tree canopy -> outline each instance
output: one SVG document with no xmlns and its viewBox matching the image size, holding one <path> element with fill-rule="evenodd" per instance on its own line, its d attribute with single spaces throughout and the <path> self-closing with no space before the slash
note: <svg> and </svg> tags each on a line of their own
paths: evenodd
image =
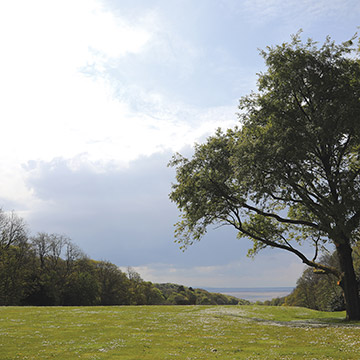
<svg viewBox="0 0 360 360">
<path fill-rule="evenodd" d="M 306 264 L 322 272 L 336 276 L 344 292 L 348 319 L 360 319 L 360 305 L 357 283 L 351 256 L 352 247 L 359 238 L 360 206 L 360 69 L 359 53 L 354 46 L 357 37 L 338 45 L 329 38 L 320 46 L 312 40 L 302 41 L 299 34 L 292 37 L 292 42 L 270 47 L 261 52 L 268 70 L 258 75 L 258 91 L 240 99 L 238 127 L 224 131 L 219 130 L 203 144 L 197 144 L 192 158 L 188 159 L 177 153 L 169 164 L 176 167 L 176 181 L 169 198 L 176 203 L 182 214 L 182 219 L 176 225 L 176 238 L 185 247 L 202 238 L 210 224 L 228 224 L 237 229 L 239 238 L 248 237 L 254 242 L 249 254 L 254 255 L 266 247 L 280 248 L 295 254 Z M 339 260 L 340 270 L 320 261 L 319 253 L 335 247 Z M 300 247 L 305 241 L 314 247 L 314 255 L 308 258 Z"/>
</svg>

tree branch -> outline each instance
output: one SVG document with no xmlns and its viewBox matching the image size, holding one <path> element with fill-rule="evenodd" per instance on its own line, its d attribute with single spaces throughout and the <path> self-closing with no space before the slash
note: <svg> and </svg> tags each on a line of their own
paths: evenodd
<svg viewBox="0 0 360 360">
<path fill-rule="evenodd" d="M 309 266 L 323 271 L 328 274 L 332 274 L 339 278 L 342 276 L 340 271 L 333 267 L 327 266 L 317 263 L 313 260 L 309 260 L 303 253 L 293 247 L 270 240 L 266 239 L 251 232 L 246 229 L 240 223 L 237 226 L 233 224 L 237 229 L 241 233 L 250 238 L 258 241 L 262 243 L 275 248 L 279 248 L 290 252 L 294 254 L 301 259 L 303 263 Z"/>
<path fill-rule="evenodd" d="M 302 201 L 297 199 L 295 199 L 291 197 L 283 197 L 277 196 L 270 192 L 266 193 L 273 199 L 275 200 L 287 202 L 298 203 L 296 204 L 302 203 Z"/>
<path fill-rule="evenodd" d="M 209 179 L 213 185 L 217 188 L 221 195 L 228 204 L 230 208 L 235 207 L 243 207 L 265 217 L 270 217 L 275 219 L 279 222 L 284 223 L 295 225 L 300 225 L 307 226 L 312 228 L 319 229 L 319 225 L 309 221 L 303 220 L 296 220 L 282 217 L 276 214 L 264 211 L 260 209 L 250 205 L 245 202 L 239 203 L 238 199 L 236 199 L 230 195 L 228 195 L 226 191 L 215 181 L 211 179 Z"/>
<path fill-rule="evenodd" d="M 360 208 L 346 223 L 346 228 L 349 229 L 349 232 L 353 231 L 355 229 L 359 226 L 360 220 Z"/>
<path fill-rule="evenodd" d="M 303 114 L 310 123 L 311 121 L 311 119 L 304 109 L 299 100 L 297 96 L 295 91 L 293 89 L 293 96 L 295 100 L 297 105 L 298 105 L 298 107 Z M 306 102 L 306 99 L 305 100 Z"/>
<path fill-rule="evenodd" d="M 278 222 L 296 225 L 302 225 L 317 229 L 320 227 L 316 224 L 305 220 L 297 220 L 285 218 L 273 213 L 265 212 L 261 210 L 246 203 L 242 203 L 241 205 L 246 208 L 257 213 L 258 214 L 267 217 L 275 218 Z"/>
</svg>

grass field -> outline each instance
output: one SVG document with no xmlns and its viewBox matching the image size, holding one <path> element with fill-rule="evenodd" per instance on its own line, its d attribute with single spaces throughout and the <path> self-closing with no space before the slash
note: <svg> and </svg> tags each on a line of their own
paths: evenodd
<svg viewBox="0 0 360 360">
<path fill-rule="evenodd" d="M 330 313 L 318 312 L 302 308 L 254 306 L 126 306 L 116 307 L 0 307 L 0 359 L 62 359 L 152 359 L 283 359 L 360 359 L 360 323 L 343 323 L 344 313 Z"/>
</svg>

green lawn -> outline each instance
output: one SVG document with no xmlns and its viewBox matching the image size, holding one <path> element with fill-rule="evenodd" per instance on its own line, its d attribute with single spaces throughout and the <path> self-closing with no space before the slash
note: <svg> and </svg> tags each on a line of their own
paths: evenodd
<svg viewBox="0 0 360 360">
<path fill-rule="evenodd" d="M 282 307 L 249 306 L 125 306 L 123 307 L 0 307 L 0 359 L 70 359 L 152 359 L 326 359 L 360 359 L 360 323 L 343 323 L 344 313 L 330 313 L 318 312 L 302 308 Z"/>
</svg>

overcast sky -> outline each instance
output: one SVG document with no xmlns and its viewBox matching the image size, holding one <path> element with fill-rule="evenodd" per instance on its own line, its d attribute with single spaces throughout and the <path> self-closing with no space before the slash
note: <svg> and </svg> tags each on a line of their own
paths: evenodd
<svg viewBox="0 0 360 360">
<path fill-rule="evenodd" d="M 180 213 L 168 198 L 175 171 L 165 166 L 175 151 L 191 155 L 193 143 L 203 141 L 218 127 L 227 128 L 235 125 L 238 99 L 256 88 L 256 74 L 264 69 L 263 59 L 259 55 L 259 49 L 286 41 L 302 27 L 304 38 L 310 37 L 322 43 L 328 34 L 336 41 L 345 41 L 352 37 L 360 24 L 360 2 L 355 0 L 142 0 L 14 0 L 0 2 L 0 120 L 0 206 L 7 211 L 14 210 L 25 218 L 33 235 L 39 231 L 66 234 L 91 258 L 110 261 L 122 267 L 133 266 L 145 280 L 156 282 L 177 282 L 188 286 L 239 287 L 270 286 L 294 286 L 303 269 L 301 262 L 292 255 L 272 250 L 261 253 L 253 260 L 245 258 L 250 242 L 237 240 L 235 232 L 229 228 L 214 229 L 199 243 L 182 252 L 174 242 L 173 227 Z"/>
</svg>

